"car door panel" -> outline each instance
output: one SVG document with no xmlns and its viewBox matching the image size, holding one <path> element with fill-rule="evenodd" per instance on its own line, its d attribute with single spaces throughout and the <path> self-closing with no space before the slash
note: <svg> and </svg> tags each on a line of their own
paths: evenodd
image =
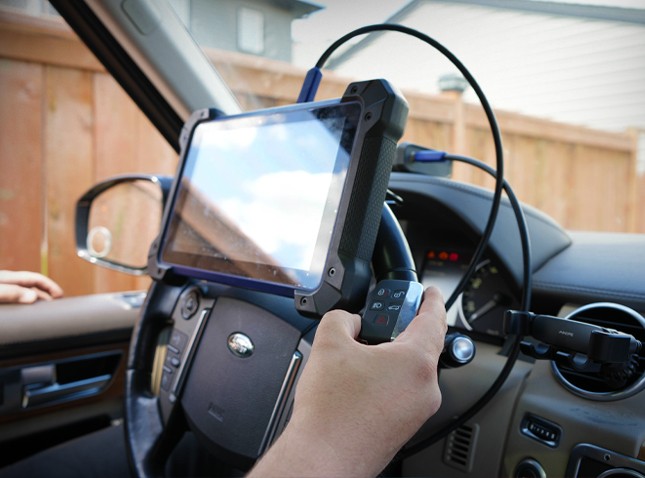
<svg viewBox="0 0 645 478">
<path fill-rule="evenodd" d="M 3 454 L 1 466 L 59 441 L 105 426 L 121 418 L 124 376 L 130 337 L 145 295 L 142 291 L 113 294 L 100 294 L 62 299 L 28 305 L 0 305 L 0 434 L 0 446 L 15 452 Z"/>
</svg>

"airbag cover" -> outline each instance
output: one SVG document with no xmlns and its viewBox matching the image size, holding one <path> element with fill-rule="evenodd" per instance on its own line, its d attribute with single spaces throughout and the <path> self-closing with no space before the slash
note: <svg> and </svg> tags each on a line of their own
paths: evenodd
<svg viewBox="0 0 645 478">
<path fill-rule="evenodd" d="M 263 439 L 287 370 L 300 338 L 300 332 L 284 321 L 263 309 L 248 303 L 228 298 L 220 298 L 216 303 L 206 325 L 191 368 L 181 400 L 190 426 L 197 434 L 206 438 L 218 455 L 240 463 L 252 463 L 260 454 Z M 230 336 L 237 333 L 248 337 L 253 345 L 253 352 L 240 355 L 231 350 L 228 344 Z"/>
</svg>

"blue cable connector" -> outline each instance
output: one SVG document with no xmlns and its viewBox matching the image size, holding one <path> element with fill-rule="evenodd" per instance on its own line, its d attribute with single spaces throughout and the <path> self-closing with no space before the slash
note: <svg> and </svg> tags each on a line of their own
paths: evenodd
<svg viewBox="0 0 645 478">
<path fill-rule="evenodd" d="M 311 102 L 314 100 L 317 90 L 322 78 L 322 72 L 320 68 L 314 67 L 308 71 L 306 75 L 299 95 L 297 101 L 299 103 Z"/>
</svg>

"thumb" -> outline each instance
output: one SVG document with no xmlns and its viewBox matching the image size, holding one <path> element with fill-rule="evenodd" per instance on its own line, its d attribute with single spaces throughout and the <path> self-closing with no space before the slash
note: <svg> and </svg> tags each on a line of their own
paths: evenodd
<svg viewBox="0 0 645 478">
<path fill-rule="evenodd" d="M 340 310 L 333 310 L 326 313 L 321 320 L 316 336 L 323 335 L 332 338 L 338 338 L 343 336 L 354 339 L 358 336 L 361 327 L 360 316 Z"/>
</svg>

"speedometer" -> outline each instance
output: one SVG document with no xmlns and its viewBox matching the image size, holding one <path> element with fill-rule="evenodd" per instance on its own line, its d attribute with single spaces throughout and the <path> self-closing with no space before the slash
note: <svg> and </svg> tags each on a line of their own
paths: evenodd
<svg viewBox="0 0 645 478">
<path fill-rule="evenodd" d="M 503 336 L 503 321 L 505 311 L 511 308 L 517 308 L 517 302 L 515 296 L 508 283 L 503 277 L 499 267 L 488 259 L 479 265 L 475 273 L 467 284 L 459 300 L 459 318 L 465 328 L 495 336 Z"/>
</svg>

